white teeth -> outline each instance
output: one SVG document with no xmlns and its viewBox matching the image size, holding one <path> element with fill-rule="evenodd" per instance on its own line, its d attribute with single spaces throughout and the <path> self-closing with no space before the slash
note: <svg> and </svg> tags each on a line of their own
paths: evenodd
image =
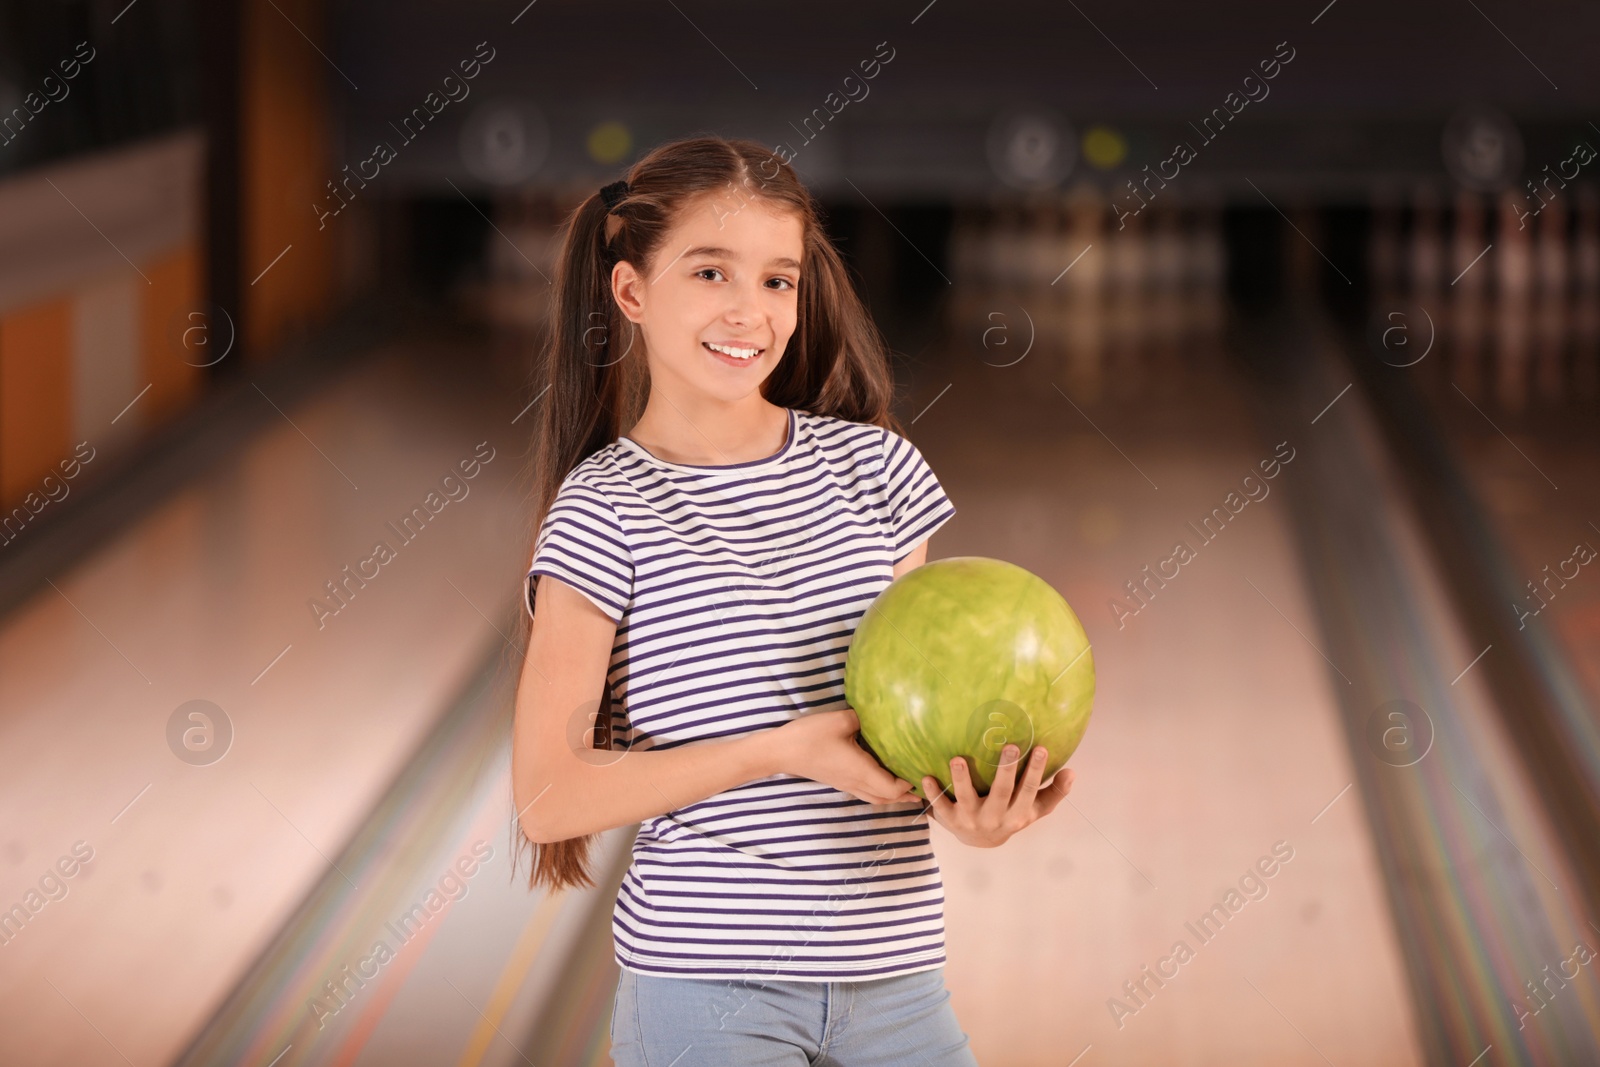
<svg viewBox="0 0 1600 1067">
<path fill-rule="evenodd" d="M 706 343 L 706 347 L 718 352 L 740 359 L 750 359 L 757 355 L 761 350 L 756 348 L 733 348 L 712 343 Z"/>
</svg>

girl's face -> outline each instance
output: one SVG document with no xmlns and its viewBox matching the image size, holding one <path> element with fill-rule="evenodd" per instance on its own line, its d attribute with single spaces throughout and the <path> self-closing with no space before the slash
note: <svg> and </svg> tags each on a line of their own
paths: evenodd
<svg viewBox="0 0 1600 1067">
<path fill-rule="evenodd" d="M 613 292 L 625 315 L 641 327 L 654 386 L 687 399 L 694 394 L 731 403 L 754 393 L 778 363 L 795 328 L 802 253 L 802 223 L 794 213 L 748 197 L 712 194 L 690 201 L 668 233 L 647 277 L 622 261 L 613 270 Z"/>
</svg>

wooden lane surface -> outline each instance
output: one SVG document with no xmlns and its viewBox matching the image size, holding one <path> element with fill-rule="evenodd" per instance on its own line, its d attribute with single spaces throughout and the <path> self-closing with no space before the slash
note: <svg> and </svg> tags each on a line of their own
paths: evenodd
<svg viewBox="0 0 1600 1067">
<path fill-rule="evenodd" d="M 286 411 L 276 427 L 144 516 L 118 540 L 66 572 L 0 625 L 0 827 L 0 902 L 17 903 L 80 841 L 93 855 L 0 951 L 0 1061 L 76 1065 L 168 1062 L 182 1049 L 339 851 L 482 651 L 524 552 L 525 503 L 517 480 L 524 457 L 513 398 L 463 384 L 471 375 L 415 372 L 397 349 L 361 364 L 315 400 Z M 214 702 L 233 723 L 232 749 L 212 766 L 189 766 L 168 749 L 167 723 L 177 707 L 196 698 Z M 387 523 L 398 523 L 486 440 L 495 456 L 406 544 Z M 308 604 L 368 557 L 381 539 L 395 554 L 321 626 Z M 431 354 L 446 369 L 459 352 Z"/>
<path fill-rule="evenodd" d="M 954 388 L 919 416 L 911 433 L 956 502 L 960 514 L 934 538 L 932 557 L 975 554 L 1011 559 L 1051 582 L 1077 610 L 1094 644 L 1099 684 L 1094 717 L 1073 764 L 1079 778 L 1069 803 L 998 850 L 972 850 L 934 829 L 947 892 L 948 987 L 981 1063 L 1013 1067 L 1113 1064 L 1412 1064 L 1422 1062 L 1406 980 L 1359 791 L 1330 686 L 1280 487 L 1297 473 L 1292 460 L 1207 544 L 1191 529 L 1275 451 L 1254 431 L 1241 386 L 1214 343 L 1083 357 L 1060 352 L 1005 368 L 985 366 L 969 354 L 929 359 L 905 407 L 914 414 L 949 382 Z M 1120 619 L 1109 603 L 1128 600 L 1124 584 L 1170 556 L 1180 540 L 1195 553 L 1138 613 Z M 1202 940 L 1195 925 L 1215 904 L 1239 902 L 1221 930 Z M 1272 877 L 1241 881 L 1261 861 Z"/>
</svg>

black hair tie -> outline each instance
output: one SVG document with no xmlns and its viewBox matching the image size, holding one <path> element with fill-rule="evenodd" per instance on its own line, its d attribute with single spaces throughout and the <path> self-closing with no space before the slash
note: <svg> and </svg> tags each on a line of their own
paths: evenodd
<svg viewBox="0 0 1600 1067">
<path fill-rule="evenodd" d="M 608 214 L 614 211 L 616 207 L 630 192 L 628 184 L 624 178 L 604 186 L 600 190 L 600 194 L 606 206 Z"/>
</svg>

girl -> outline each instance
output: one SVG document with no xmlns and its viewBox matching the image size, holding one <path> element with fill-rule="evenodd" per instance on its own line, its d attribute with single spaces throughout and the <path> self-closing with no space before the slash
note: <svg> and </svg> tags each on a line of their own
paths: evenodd
<svg viewBox="0 0 1600 1067">
<path fill-rule="evenodd" d="M 592 834 L 640 823 L 612 922 L 620 976 L 613 1005 L 612 1052 L 617 1064 L 974 1065 L 943 983 L 943 893 L 926 821 L 931 813 L 963 843 L 991 848 L 1054 808 L 1071 788 L 1071 771 L 1042 786 L 1043 753 L 978 798 L 964 762 L 953 761 L 954 801 L 927 777 L 928 807 L 857 742 L 857 719 L 842 695 L 845 657 L 855 626 L 882 588 L 926 559 L 928 538 L 955 510 L 918 450 L 896 430 L 887 353 L 793 168 L 753 141 L 700 137 L 661 146 L 575 210 L 560 253 L 537 434 L 537 534 L 526 585 L 531 627 L 515 708 L 512 782 L 519 829 L 535 847 L 531 886 L 593 885 L 586 867 Z"/>
</svg>

